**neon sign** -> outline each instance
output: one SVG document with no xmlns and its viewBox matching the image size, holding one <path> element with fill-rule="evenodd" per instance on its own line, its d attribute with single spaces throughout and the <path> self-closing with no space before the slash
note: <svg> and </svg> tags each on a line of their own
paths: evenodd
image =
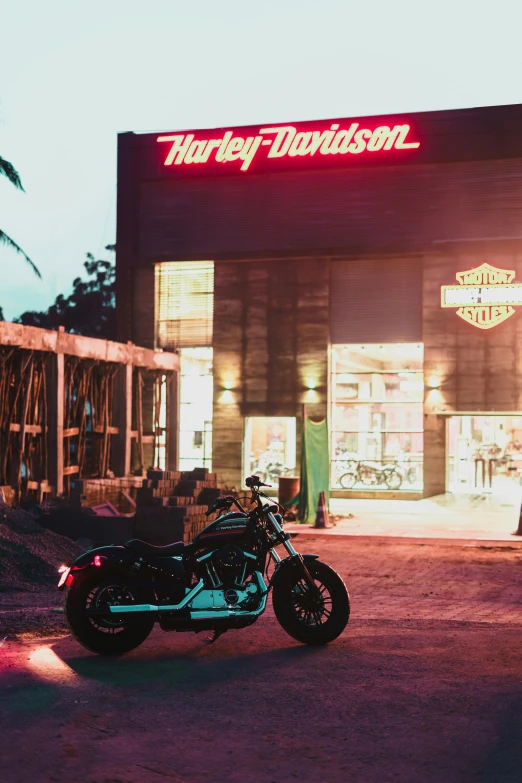
<svg viewBox="0 0 522 783">
<path fill-rule="evenodd" d="M 350 157 L 383 151 L 417 149 L 421 143 L 411 139 L 411 128 L 409 124 L 381 125 L 371 128 L 352 122 L 346 127 L 335 121 L 328 128 L 321 130 L 300 130 L 292 125 L 262 127 L 250 134 L 238 135 L 229 130 L 214 138 L 198 138 L 195 133 L 180 133 L 157 136 L 157 142 L 167 145 L 163 166 L 178 166 L 203 165 L 211 163 L 224 164 L 238 163 L 239 171 L 246 172 L 255 159 L 263 158 L 268 161 L 275 159 L 307 158 L 326 156 Z"/>
<path fill-rule="evenodd" d="M 501 323 L 515 313 L 515 306 L 522 305 L 522 284 L 514 283 L 515 271 L 499 269 L 484 262 L 482 265 L 469 271 L 457 273 L 458 286 L 441 286 L 441 304 L 443 308 L 456 307 L 458 316 L 474 326 L 483 329 L 489 329 Z"/>
</svg>

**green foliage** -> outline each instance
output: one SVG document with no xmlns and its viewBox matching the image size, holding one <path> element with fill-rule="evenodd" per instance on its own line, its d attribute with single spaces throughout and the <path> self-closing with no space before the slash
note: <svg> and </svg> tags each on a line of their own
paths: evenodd
<svg viewBox="0 0 522 783">
<path fill-rule="evenodd" d="M 24 190 L 19 174 L 12 164 L 8 161 L 0 157 L 0 176 L 5 176 L 17 189 Z M 23 256 L 26 261 L 32 268 L 36 275 L 41 278 L 41 274 L 36 266 L 33 262 L 16 242 L 12 239 L 4 232 L 0 230 L 0 244 L 3 244 L 12 249 Z"/>
<path fill-rule="evenodd" d="M 14 321 L 24 325 L 56 330 L 60 326 L 64 326 L 67 332 L 106 339 L 116 339 L 115 282 L 115 267 L 112 261 L 94 258 L 93 254 L 87 253 L 84 265 L 88 279 L 76 278 L 73 282 L 73 290 L 70 296 L 65 297 L 61 294 L 57 296 L 54 304 L 45 312 L 27 311 Z M 105 250 L 114 251 L 115 245 L 108 245 Z"/>
</svg>

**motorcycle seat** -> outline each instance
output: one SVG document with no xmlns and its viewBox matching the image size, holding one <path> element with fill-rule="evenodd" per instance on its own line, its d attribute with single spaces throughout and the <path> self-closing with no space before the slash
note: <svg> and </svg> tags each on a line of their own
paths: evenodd
<svg viewBox="0 0 522 783">
<path fill-rule="evenodd" d="M 156 546 L 138 539 L 132 539 L 125 543 L 125 547 L 139 555 L 148 556 L 165 557 L 178 556 L 182 555 L 186 545 L 182 542 L 177 542 L 164 546 Z"/>
</svg>

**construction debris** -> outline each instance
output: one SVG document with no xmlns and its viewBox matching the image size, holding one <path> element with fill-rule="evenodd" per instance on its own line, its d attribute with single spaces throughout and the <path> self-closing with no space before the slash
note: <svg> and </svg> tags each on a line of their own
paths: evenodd
<svg viewBox="0 0 522 783">
<path fill-rule="evenodd" d="M 84 551 L 78 544 L 39 525 L 33 515 L 20 509 L 0 504 L 0 592 L 37 591 L 57 584 L 57 570 L 60 565 L 71 561 Z"/>
</svg>

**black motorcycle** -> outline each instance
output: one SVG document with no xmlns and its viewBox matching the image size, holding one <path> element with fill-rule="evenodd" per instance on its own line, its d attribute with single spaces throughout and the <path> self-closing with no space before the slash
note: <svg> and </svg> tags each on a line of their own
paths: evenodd
<svg viewBox="0 0 522 783">
<path fill-rule="evenodd" d="M 376 486 L 384 484 L 391 490 L 397 490 L 401 487 L 403 480 L 401 473 L 394 464 L 382 464 L 371 462 L 359 462 L 340 477 L 339 481 L 342 487 L 346 489 L 350 489 L 354 487 L 356 483 L 361 483 L 367 486 Z"/>
<path fill-rule="evenodd" d="M 207 512 L 207 516 L 217 511 L 221 514 L 187 545 L 180 542 L 159 548 L 140 540 L 131 540 L 123 546 L 106 546 L 86 552 L 62 572 L 59 587 L 67 589 L 65 612 L 72 633 L 83 646 L 100 655 L 119 655 L 134 649 L 148 637 L 156 620 L 164 631 L 213 631 L 212 642 L 226 631 L 250 626 L 264 613 L 270 589 L 276 617 L 285 631 L 299 642 L 315 645 L 329 643 L 339 636 L 348 623 L 350 610 L 349 598 L 344 582 L 338 574 L 312 554 L 299 555 L 291 544 L 291 535 L 283 531 L 283 520 L 278 506 L 259 490 L 265 486 L 255 475 L 245 481 L 252 493 L 253 510 L 247 511 L 233 496 L 219 497 Z M 275 550 L 281 544 L 288 555 L 282 559 Z M 266 574 L 270 560 L 276 565 L 271 577 Z M 238 510 L 229 512 L 234 504 Z"/>
</svg>

